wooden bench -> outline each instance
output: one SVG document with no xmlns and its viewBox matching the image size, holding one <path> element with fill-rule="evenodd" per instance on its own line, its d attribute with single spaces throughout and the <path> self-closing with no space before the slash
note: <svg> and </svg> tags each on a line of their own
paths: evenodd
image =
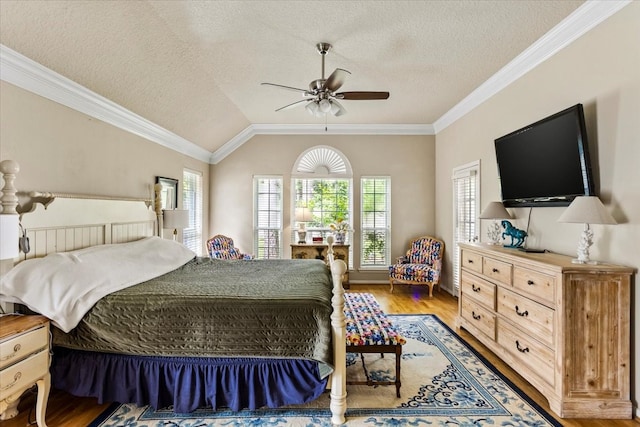
<svg viewBox="0 0 640 427">
<path fill-rule="evenodd" d="M 346 320 L 346 352 L 351 353 L 359 353 L 367 381 L 346 381 L 350 385 L 368 385 L 372 386 L 385 385 L 396 385 L 396 396 L 400 398 L 401 374 L 401 366 L 402 346 L 406 341 L 391 323 L 372 294 L 368 293 L 344 293 L 345 305 L 344 309 Z M 364 359 L 364 353 L 380 353 L 383 358 L 385 353 L 394 353 L 396 357 L 396 372 L 395 381 L 376 381 L 371 379 L 366 367 Z"/>
</svg>

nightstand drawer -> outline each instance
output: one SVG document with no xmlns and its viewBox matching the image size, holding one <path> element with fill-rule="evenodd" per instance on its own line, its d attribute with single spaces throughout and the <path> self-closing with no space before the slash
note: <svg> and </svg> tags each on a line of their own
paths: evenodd
<svg viewBox="0 0 640 427">
<path fill-rule="evenodd" d="M 14 363 L 28 355 L 48 346 L 49 337 L 48 332 L 48 328 L 42 327 L 19 335 L 0 343 L 0 369 L 1 369 Z"/>
<path fill-rule="evenodd" d="M 15 393 L 20 392 L 31 386 L 48 372 L 49 366 L 49 353 L 46 348 L 26 359 L 6 368 L 0 372 L 0 399 L 3 399 Z"/>
</svg>

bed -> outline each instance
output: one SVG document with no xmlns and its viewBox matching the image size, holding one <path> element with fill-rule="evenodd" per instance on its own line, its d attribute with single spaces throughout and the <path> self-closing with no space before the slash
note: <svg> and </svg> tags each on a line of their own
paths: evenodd
<svg viewBox="0 0 640 427">
<path fill-rule="evenodd" d="M 172 406 L 176 412 L 189 412 L 203 406 L 226 407 L 236 410 L 266 406 L 273 407 L 306 402 L 315 399 L 327 388 L 331 389 L 332 424 L 343 424 L 346 407 L 345 350 L 342 277 L 347 265 L 330 257 L 330 270 L 320 261 L 288 260 L 269 260 L 232 261 L 196 257 L 180 244 L 155 236 L 162 229 L 159 193 L 156 187 L 153 217 L 127 222 L 58 225 L 27 228 L 27 234 L 33 239 L 34 253 L 2 277 L 4 298 L 10 297 L 49 317 L 55 326 L 53 336 L 52 385 L 76 395 L 97 397 L 101 401 L 119 401 L 163 407 Z M 23 282 L 27 276 L 31 284 L 35 276 L 41 285 L 36 293 L 32 287 L 22 292 L 13 284 Z M 21 195 L 42 204 L 57 195 L 31 192 Z M 61 293 L 63 301 L 70 295 L 87 294 L 89 300 L 62 302 L 48 297 Z M 84 227 L 97 228 L 87 238 L 67 237 L 68 229 L 75 237 Z M 82 273 L 73 275 L 69 272 L 73 264 L 83 265 Z M 40 276 L 42 271 L 56 271 L 55 280 Z M 67 198 L 86 199 L 67 195 L 57 198 L 52 207 Z M 59 292 L 60 282 L 69 288 Z M 61 245 L 66 252 L 45 256 L 60 251 Z M 12 192 L 5 187 L 3 197 Z M 43 219 L 50 212 L 41 212 Z"/>
</svg>

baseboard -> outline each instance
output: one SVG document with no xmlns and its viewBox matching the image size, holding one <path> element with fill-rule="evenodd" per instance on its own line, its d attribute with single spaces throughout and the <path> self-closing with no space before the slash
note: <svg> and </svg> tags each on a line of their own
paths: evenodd
<svg viewBox="0 0 640 427">
<path fill-rule="evenodd" d="M 389 281 L 387 280 L 356 280 L 350 279 L 349 282 L 351 284 L 365 284 L 384 285 L 389 285 Z"/>
</svg>

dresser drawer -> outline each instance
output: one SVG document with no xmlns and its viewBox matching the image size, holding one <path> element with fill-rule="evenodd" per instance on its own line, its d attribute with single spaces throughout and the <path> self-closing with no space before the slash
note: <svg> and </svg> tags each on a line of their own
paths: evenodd
<svg viewBox="0 0 640 427">
<path fill-rule="evenodd" d="M 512 274 L 512 266 L 510 263 L 502 262 L 492 258 L 484 257 L 483 260 L 483 264 L 482 273 L 486 276 L 506 285 L 511 286 Z"/>
<path fill-rule="evenodd" d="M 40 328 L 21 334 L 0 343 L 0 369 L 10 365 L 16 362 L 22 358 L 40 349 L 47 347 L 49 339 L 48 328 L 44 327 L 40 327 Z"/>
<path fill-rule="evenodd" d="M 546 345 L 552 346 L 554 342 L 554 310 L 509 290 L 500 287 L 497 292 L 497 312 L 510 320 L 515 325 L 519 328 L 527 332 L 528 336 L 533 336 Z"/>
<path fill-rule="evenodd" d="M 555 277 L 521 267 L 514 267 L 513 287 L 534 295 L 546 301 L 551 305 L 554 305 L 555 293 Z"/>
<path fill-rule="evenodd" d="M 485 309 L 474 300 L 468 297 L 468 295 L 463 293 L 461 299 L 461 316 L 471 324 L 493 340 L 495 340 L 495 330 L 496 318 L 493 312 Z"/>
<path fill-rule="evenodd" d="M 485 306 L 491 310 L 495 310 L 495 304 L 496 286 L 493 284 L 470 273 L 463 271 L 461 277 L 461 287 L 463 295 L 466 295 L 470 298 L 472 298 Z"/>
<path fill-rule="evenodd" d="M 0 371 L 0 399 L 3 399 L 15 393 L 22 391 L 31 386 L 48 372 L 49 366 L 49 353 L 47 349 L 43 350 L 19 362 Z"/>
<path fill-rule="evenodd" d="M 497 342 L 514 357 L 518 361 L 525 365 L 526 370 L 520 369 L 520 366 L 510 366 L 515 370 L 526 376 L 527 371 L 533 372 L 553 387 L 554 383 L 554 354 L 553 350 L 532 338 L 528 331 L 515 328 L 503 319 L 499 319 L 497 326 Z"/>
<path fill-rule="evenodd" d="M 482 256 L 477 253 L 465 250 L 462 250 L 462 254 L 461 265 L 464 268 L 475 271 L 482 274 Z"/>
</svg>

